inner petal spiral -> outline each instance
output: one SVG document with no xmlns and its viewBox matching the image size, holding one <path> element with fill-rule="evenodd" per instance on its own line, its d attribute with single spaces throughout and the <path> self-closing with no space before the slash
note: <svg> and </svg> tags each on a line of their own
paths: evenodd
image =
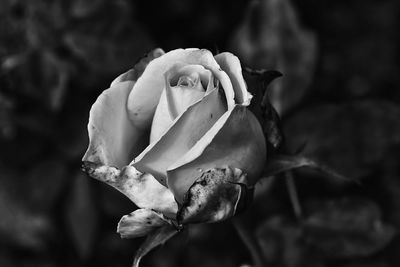
<svg viewBox="0 0 400 267">
<path fill-rule="evenodd" d="M 173 121 L 189 107 L 203 98 L 205 94 L 215 88 L 214 84 L 215 84 L 213 76 L 211 72 L 200 65 L 184 65 L 178 63 L 165 73 L 165 86 L 156 109 L 152 124 L 150 136 L 150 143 L 154 142 L 164 134 L 173 123 Z"/>
</svg>

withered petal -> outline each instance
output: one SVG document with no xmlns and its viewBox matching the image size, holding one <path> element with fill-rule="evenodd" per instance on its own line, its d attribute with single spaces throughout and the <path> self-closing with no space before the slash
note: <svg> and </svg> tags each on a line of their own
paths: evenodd
<svg viewBox="0 0 400 267">
<path fill-rule="evenodd" d="M 250 195 L 242 191 L 247 189 L 247 175 L 238 169 L 232 169 L 228 167 L 223 169 L 216 168 L 203 172 L 200 177 L 193 184 L 185 195 L 183 203 L 177 214 L 177 218 L 178 224 L 199 223 L 206 223 L 222 221 L 231 217 L 238 212 L 239 202 L 246 201 L 247 203 L 247 199 L 242 199 Z"/>
<path fill-rule="evenodd" d="M 158 212 L 160 212 L 169 217 L 174 217 L 177 211 L 178 207 L 173 195 L 170 190 L 162 185 L 150 174 L 143 174 L 138 171 L 132 166 L 126 166 L 121 170 L 117 168 L 109 166 L 96 164 L 91 162 L 83 162 L 83 169 L 87 174 L 96 179 L 106 183 L 117 189 L 131 200 L 140 208 L 152 209 Z"/>
</svg>

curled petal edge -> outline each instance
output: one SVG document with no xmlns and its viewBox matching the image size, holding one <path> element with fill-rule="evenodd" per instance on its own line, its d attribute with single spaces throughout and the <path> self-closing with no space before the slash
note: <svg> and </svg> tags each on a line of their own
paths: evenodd
<svg viewBox="0 0 400 267">
<path fill-rule="evenodd" d="M 221 66 L 222 70 L 227 73 L 232 83 L 233 89 L 235 93 L 235 103 L 246 106 L 250 105 L 251 100 L 253 96 L 248 92 L 246 83 L 243 76 L 242 71 L 241 64 L 239 58 L 231 53 L 227 52 L 223 52 L 215 56 L 217 63 Z"/>
</svg>

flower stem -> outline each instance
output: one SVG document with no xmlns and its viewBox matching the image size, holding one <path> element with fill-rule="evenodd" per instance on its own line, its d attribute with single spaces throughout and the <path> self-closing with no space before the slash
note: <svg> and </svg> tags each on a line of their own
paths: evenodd
<svg viewBox="0 0 400 267">
<path fill-rule="evenodd" d="M 253 266 L 256 267 L 263 267 L 267 266 L 262 252 L 258 242 L 254 235 L 253 231 L 251 231 L 249 227 L 245 222 L 243 214 L 242 215 L 236 216 L 232 220 L 235 227 L 240 237 L 248 249 L 251 254 L 251 255 L 253 262 Z"/>
<path fill-rule="evenodd" d="M 290 199 L 291 203 L 293 207 L 293 210 L 297 220 L 301 220 L 302 218 L 303 213 L 302 210 L 298 196 L 296 185 L 294 180 L 293 173 L 290 169 L 289 171 L 288 171 L 284 173 Z"/>
</svg>

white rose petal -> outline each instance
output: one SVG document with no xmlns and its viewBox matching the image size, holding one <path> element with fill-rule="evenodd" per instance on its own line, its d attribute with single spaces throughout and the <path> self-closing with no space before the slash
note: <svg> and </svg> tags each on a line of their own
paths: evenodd
<svg viewBox="0 0 400 267">
<path fill-rule="evenodd" d="M 89 162 L 84 162 L 83 165 L 84 170 L 92 177 L 106 183 L 120 191 L 132 201 L 140 208 L 148 209 L 152 209 L 158 212 L 161 212 L 165 215 L 173 218 L 176 213 L 178 208 L 172 192 L 162 185 L 150 174 L 143 174 L 138 171 L 132 166 L 127 166 L 121 169 L 117 169 L 117 168 Z"/>
<path fill-rule="evenodd" d="M 176 49 L 178 50 L 173 50 L 158 58 L 150 62 L 142 76 L 137 81 L 128 98 L 128 106 L 129 116 L 135 126 L 141 129 L 146 129 L 150 128 L 154 114 L 164 87 L 165 80 L 163 74 L 168 71 L 171 67 L 177 63 L 192 65 L 194 64 L 201 65 L 210 70 L 213 74 L 220 82 L 226 96 L 228 107 L 233 107 L 234 103 L 234 93 L 231 81 L 228 76 L 220 67 L 214 58 L 211 52 L 207 50 L 191 49 Z"/>
<path fill-rule="evenodd" d="M 236 56 L 229 52 L 225 52 L 219 54 L 215 56 L 216 61 L 221 67 L 228 75 L 231 80 L 235 94 L 235 102 L 242 105 L 247 106 L 249 105 L 251 100 L 252 96 L 247 90 L 247 87 L 242 74 L 242 70 L 241 66 L 240 61 Z"/>
<path fill-rule="evenodd" d="M 88 131 L 90 142 L 89 146 L 82 160 L 106 165 L 115 166 L 120 168 L 126 165 L 131 161 L 133 157 L 141 152 L 147 144 L 146 140 L 147 138 L 146 133 L 136 128 L 129 119 L 126 107 L 127 99 L 131 89 L 135 85 L 133 81 L 117 82 L 110 88 L 104 91 L 98 98 L 91 108 L 90 113 L 88 127 Z"/>
<path fill-rule="evenodd" d="M 174 119 L 186 110 L 190 106 L 202 98 L 205 94 L 213 85 L 212 74 L 210 71 L 199 65 L 184 65 L 180 63 L 172 67 L 165 75 L 165 85 L 155 112 L 151 128 L 150 139 L 150 143 L 152 143 L 165 133 L 172 124 Z M 181 83 L 188 83 L 187 85 Z"/>
<path fill-rule="evenodd" d="M 177 201 L 181 202 L 184 195 L 196 179 L 200 176 L 202 172 L 210 169 L 217 168 L 232 167 L 241 169 L 248 174 L 249 184 L 253 185 L 261 173 L 266 157 L 266 146 L 262 129 L 254 115 L 243 106 L 237 104 L 234 108 L 225 113 L 201 139 L 184 155 L 168 168 L 167 172 L 168 176 L 167 181 L 169 189 L 173 192 Z"/>
<path fill-rule="evenodd" d="M 222 99 L 218 89 L 215 90 L 208 94 L 200 101 L 190 107 L 176 119 L 170 129 L 158 140 L 148 146 L 132 163 L 139 171 L 150 173 L 165 186 L 166 184 L 166 171 L 169 166 L 193 147 L 222 115 L 226 112 L 225 99 Z"/>
</svg>

